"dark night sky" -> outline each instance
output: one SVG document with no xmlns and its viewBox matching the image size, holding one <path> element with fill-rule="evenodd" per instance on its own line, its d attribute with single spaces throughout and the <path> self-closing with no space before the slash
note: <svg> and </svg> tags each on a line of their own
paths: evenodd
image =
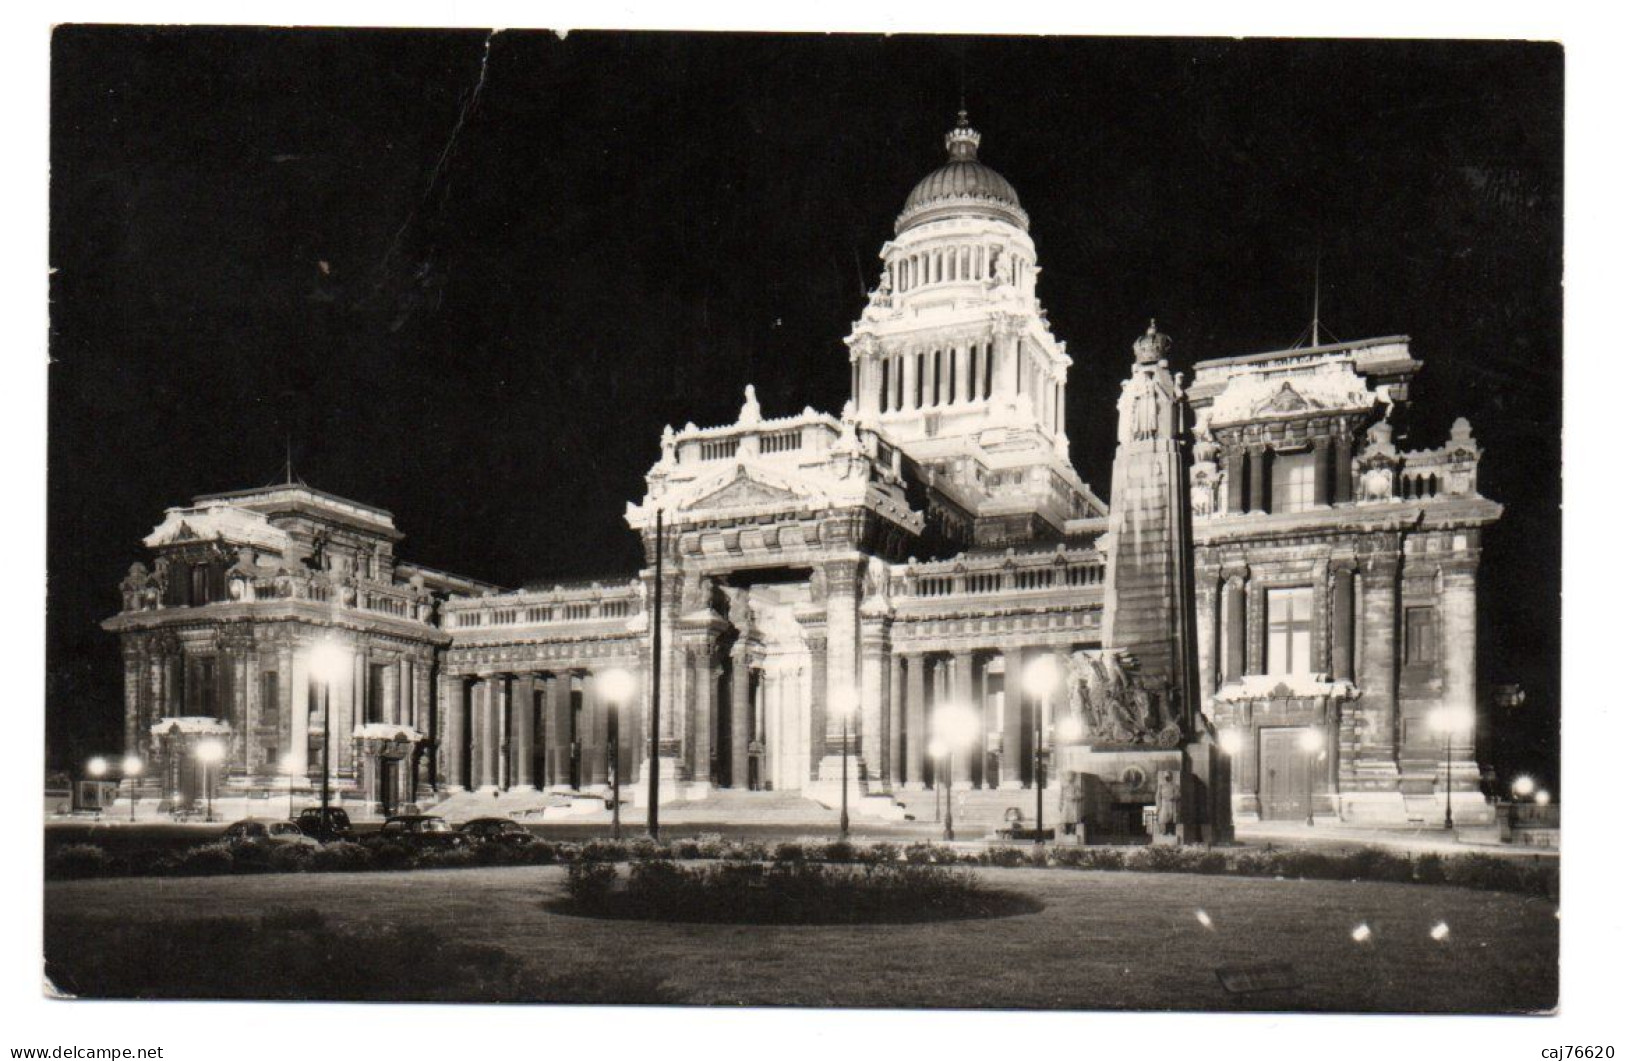
<svg viewBox="0 0 1625 1061">
<path fill-rule="evenodd" d="M 1558 688 L 1562 332 L 1562 53 L 1556 45 L 578 33 L 503 33 L 492 40 L 481 85 L 485 33 L 66 28 L 53 35 L 48 549 L 47 744 L 54 766 L 118 747 L 122 697 L 116 640 L 95 625 L 117 608 L 117 582 L 167 505 L 280 479 L 285 437 L 307 483 L 393 510 L 408 559 L 503 583 L 633 571 L 640 552 L 621 515 L 656 455 L 661 424 L 731 422 L 745 382 L 755 382 L 767 415 L 841 406 L 849 375 L 842 340 L 877 275 L 877 253 L 910 186 L 938 163 L 963 82 L 986 161 L 1012 180 L 1033 220 L 1042 299 L 1074 358 L 1068 425 L 1079 473 L 1103 492 L 1109 483 L 1114 394 L 1148 315 L 1175 337 L 1175 363 L 1288 346 L 1308 321 L 1316 245 L 1322 257 L 1324 323 L 1341 339 L 1406 332 L 1422 360 L 1409 445 L 1439 445 L 1455 415 L 1468 415 L 1487 450 L 1480 486 L 1508 508 L 1484 563 L 1484 679 L 1524 683 L 1530 703 L 1497 726 L 1496 764 L 1555 776 Z"/>
</svg>

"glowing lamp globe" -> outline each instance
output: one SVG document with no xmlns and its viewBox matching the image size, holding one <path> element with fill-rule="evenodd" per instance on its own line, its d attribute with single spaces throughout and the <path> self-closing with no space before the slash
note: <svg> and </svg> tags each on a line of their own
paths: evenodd
<svg viewBox="0 0 1625 1061">
<path fill-rule="evenodd" d="M 1053 692 L 1059 680 L 1059 669 L 1053 657 L 1048 655 L 1041 655 L 1032 661 L 1025 667 L 1022 677 L 1024 687 L 1028 694 L 1034 697 L 1043 697 Z"/>
<path fill-rule="evenodd" d="M 1218 740 L 1221 749 L 1228 755 L 1235 756 L 1243 750 L 1243 738 L 1237 730 L 1225 730 L 1220 732 Z"/>
<path fill-rule="evenodd" d="M 626 704 L 631 700 L 637 690 L 637 680 L 628 670 L 615 668 L 604 672 L 598 676 L 598 691 L 609 701 L 616 704 Z"/>
<path fill-rule="evenodd" d="M 1529 798 L 1535 791 L 1535 781 L 1530 775 L 1521 775 L 1512 782 L 1511 789 L 1514 796 L 1525 799 Z"/>
<path fill-rule="evenodd" d="M 350 654 L 342 644 L 330 637 L 316 643 L 310 651 L 308 660 L 311 673 L 314 678 L 325 685 L 332 685 L 344 680 L 349 674 Z"/>
<path fill-rule="evenodd" d="M 1551 799 L 1550 793 L 1546 790 L 1542 789 L 1535 793 L 1534 800 L 1537 805 L 1544 806 L 1549 804 Z"/>
<path fill-rule="evenodd" d="M 939 707 L 933 715 L 932 726 L 935 739 L 932 744 L 942 744 L 947 750 L 963 747 L 971 741 L 975 734 L 976 720 L 973 712 L 963 704 L 949 703 Z"/>
<path fill-rule="evenodd" d="M 98 756 L 90 759 L 86 765 L 86 771 L 92 777 L 101 777 L 106 773 L 108 766 L 107 760 L 102 757 Z"/>
<path fill-rule="evenodd" d="M 1074 742 L 1080 740 L 1083 735 L 1083 723 L 1077 716 L 1068 716 L 1060 721 L 1057 727 L 1057 735 L 1060 740 L 1068 742 Z"/>
<path fill-rule="evenodd" d="M 859 689 L 848 687 L 833 691 L 830 698 L 830 709 L 837 718 L 849 719 L 857 715 L 861 701 Z"/>
<path fill-rule="evenodd" d="M 1473 723 L 1473 716 L 1471 711 L 1459 706 L 1442 706 L 1432 710 L 1428 716 L 1428 724 L 1433 731 L 1453 736 L 1460 736 L 1471 730 Z"/>
<path fill-rule="evenodd" d="M 121 770 L 124 777 L 137 777 L 143 772 L 144 764 L 138 756 L 130 755 L 122 759 Z"/>
<path fill-rule="evenodd" d="M 941 759 L 947 754 L 947 746 L 945 742 L 940 739 L 934 739 L 928 744 L 927 751 L 929 756 L 934 759 Z"/>
<path fill-rule="evenodd" d="M 1312 753 L 1320 751 L 1324 744 L 1324 736 L 1318 728 L 1308 728 L 1301 733 L 1298 742 L 1301 749 L 1306 752 Z"/>
<path fill-rule="evenodd" d="M 199 761 L 210 764 L 220 761 L 223 757 L 224 749 L 219 742 L 210 740 L 199 744 L 196 751 L 196 755 Z"/>
</svg>

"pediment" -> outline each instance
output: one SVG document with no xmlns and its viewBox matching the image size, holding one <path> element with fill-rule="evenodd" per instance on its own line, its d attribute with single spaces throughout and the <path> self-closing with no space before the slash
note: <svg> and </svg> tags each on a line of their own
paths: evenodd
<svg viewBox="0 0 1625 1061">
<path fill-rule="evenodd" d="M 1301 394 L 1288 382 L 1284 382 L 1281 386 L 1258 411 L 1261 414 L 1287 414 L 1299 412 L 1316 406 Z"/>
<path fill-rule="evenodd" d="M 748 476 L 741 470 L 740 474 L 720 488 L 702 496 L 682 507 L 688 511 L 730 509 L 760 505 L 770 505 L 796 499 L 798 495 L 794 491 L 766 483 Z"/>
</svg>

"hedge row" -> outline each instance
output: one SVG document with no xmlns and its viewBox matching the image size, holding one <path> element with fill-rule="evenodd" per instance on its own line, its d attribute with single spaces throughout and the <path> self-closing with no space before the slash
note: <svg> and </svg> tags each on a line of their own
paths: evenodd
<svg viewBox="0 0 1625 1061">
<path fill-rule="evenodd" d="M 1265 850 L 1159 846 L 1127 848 L 1076 846 L 959 848 L 926 842 L 857 844 L 816 838 L 768 845 L 755 841 L 699 836 L 657 844 L 647 839 L 561 843 L 540 840 L 521 846 L 487 845 L 465 848 L 416 852 L 399 845 L 337 842 L 317 847 L 234 848 L 219 842 L 179 851 L 115 856 L 96 844 L 64 845 L 47 858 L 47 878 L 60 879 L 113 876 L 181 876 L 237 873 L 359 871 L 663 860 L 715 860 L 736 862 L 951 865 L 1012 867 L 1045 866 L 1082 869 L 1197 873 L 1290 879 L 1355 880 L 1448 885 L 1556 898 L 1559 870 L 1555 859 L 1503 857 L 1479 853 L 1445 856 L 1428 853 L 1412 856 L 1369 847 L 1340 852 L 1293 849 Z"/>
</svg>

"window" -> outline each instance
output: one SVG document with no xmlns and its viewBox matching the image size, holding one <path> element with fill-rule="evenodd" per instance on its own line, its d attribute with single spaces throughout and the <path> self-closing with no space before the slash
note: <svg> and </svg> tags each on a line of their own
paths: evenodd
<svg viewBox="0 0 1625 1061">
<path fill-rule="evenodd" d="M 1305 674 L 1311 671 L 1311 644 L 1313 591 L 1310 586 L 1266 590 L 1267 630 L 1265 669 L 1266 674 Z"/>
<path fill-rule="evenodd" d="M 279 721 L 279 676 L 277 671 L 262 672 L 260 711 L 260 726 L 275 729 Z M 274 755 L 270 758 L 274 762 Z"/>
<path fill-rule="evenodd" d="M 1423 607 L 1410 607 L 1405 609 L 1405 664 L 1430 664 L 1436 661 L 1436 635 L 1435 612 L 1431 606 Z"/>
<path fill-rule="evenodd" d="M 1314 502 L 1315 454 L 1312 450 L 1300 453 L 1276 454 L 1271 467 L 1272 489 L 1271 512 L 1298 512 L 1308 510 Z"/>
</svg>

